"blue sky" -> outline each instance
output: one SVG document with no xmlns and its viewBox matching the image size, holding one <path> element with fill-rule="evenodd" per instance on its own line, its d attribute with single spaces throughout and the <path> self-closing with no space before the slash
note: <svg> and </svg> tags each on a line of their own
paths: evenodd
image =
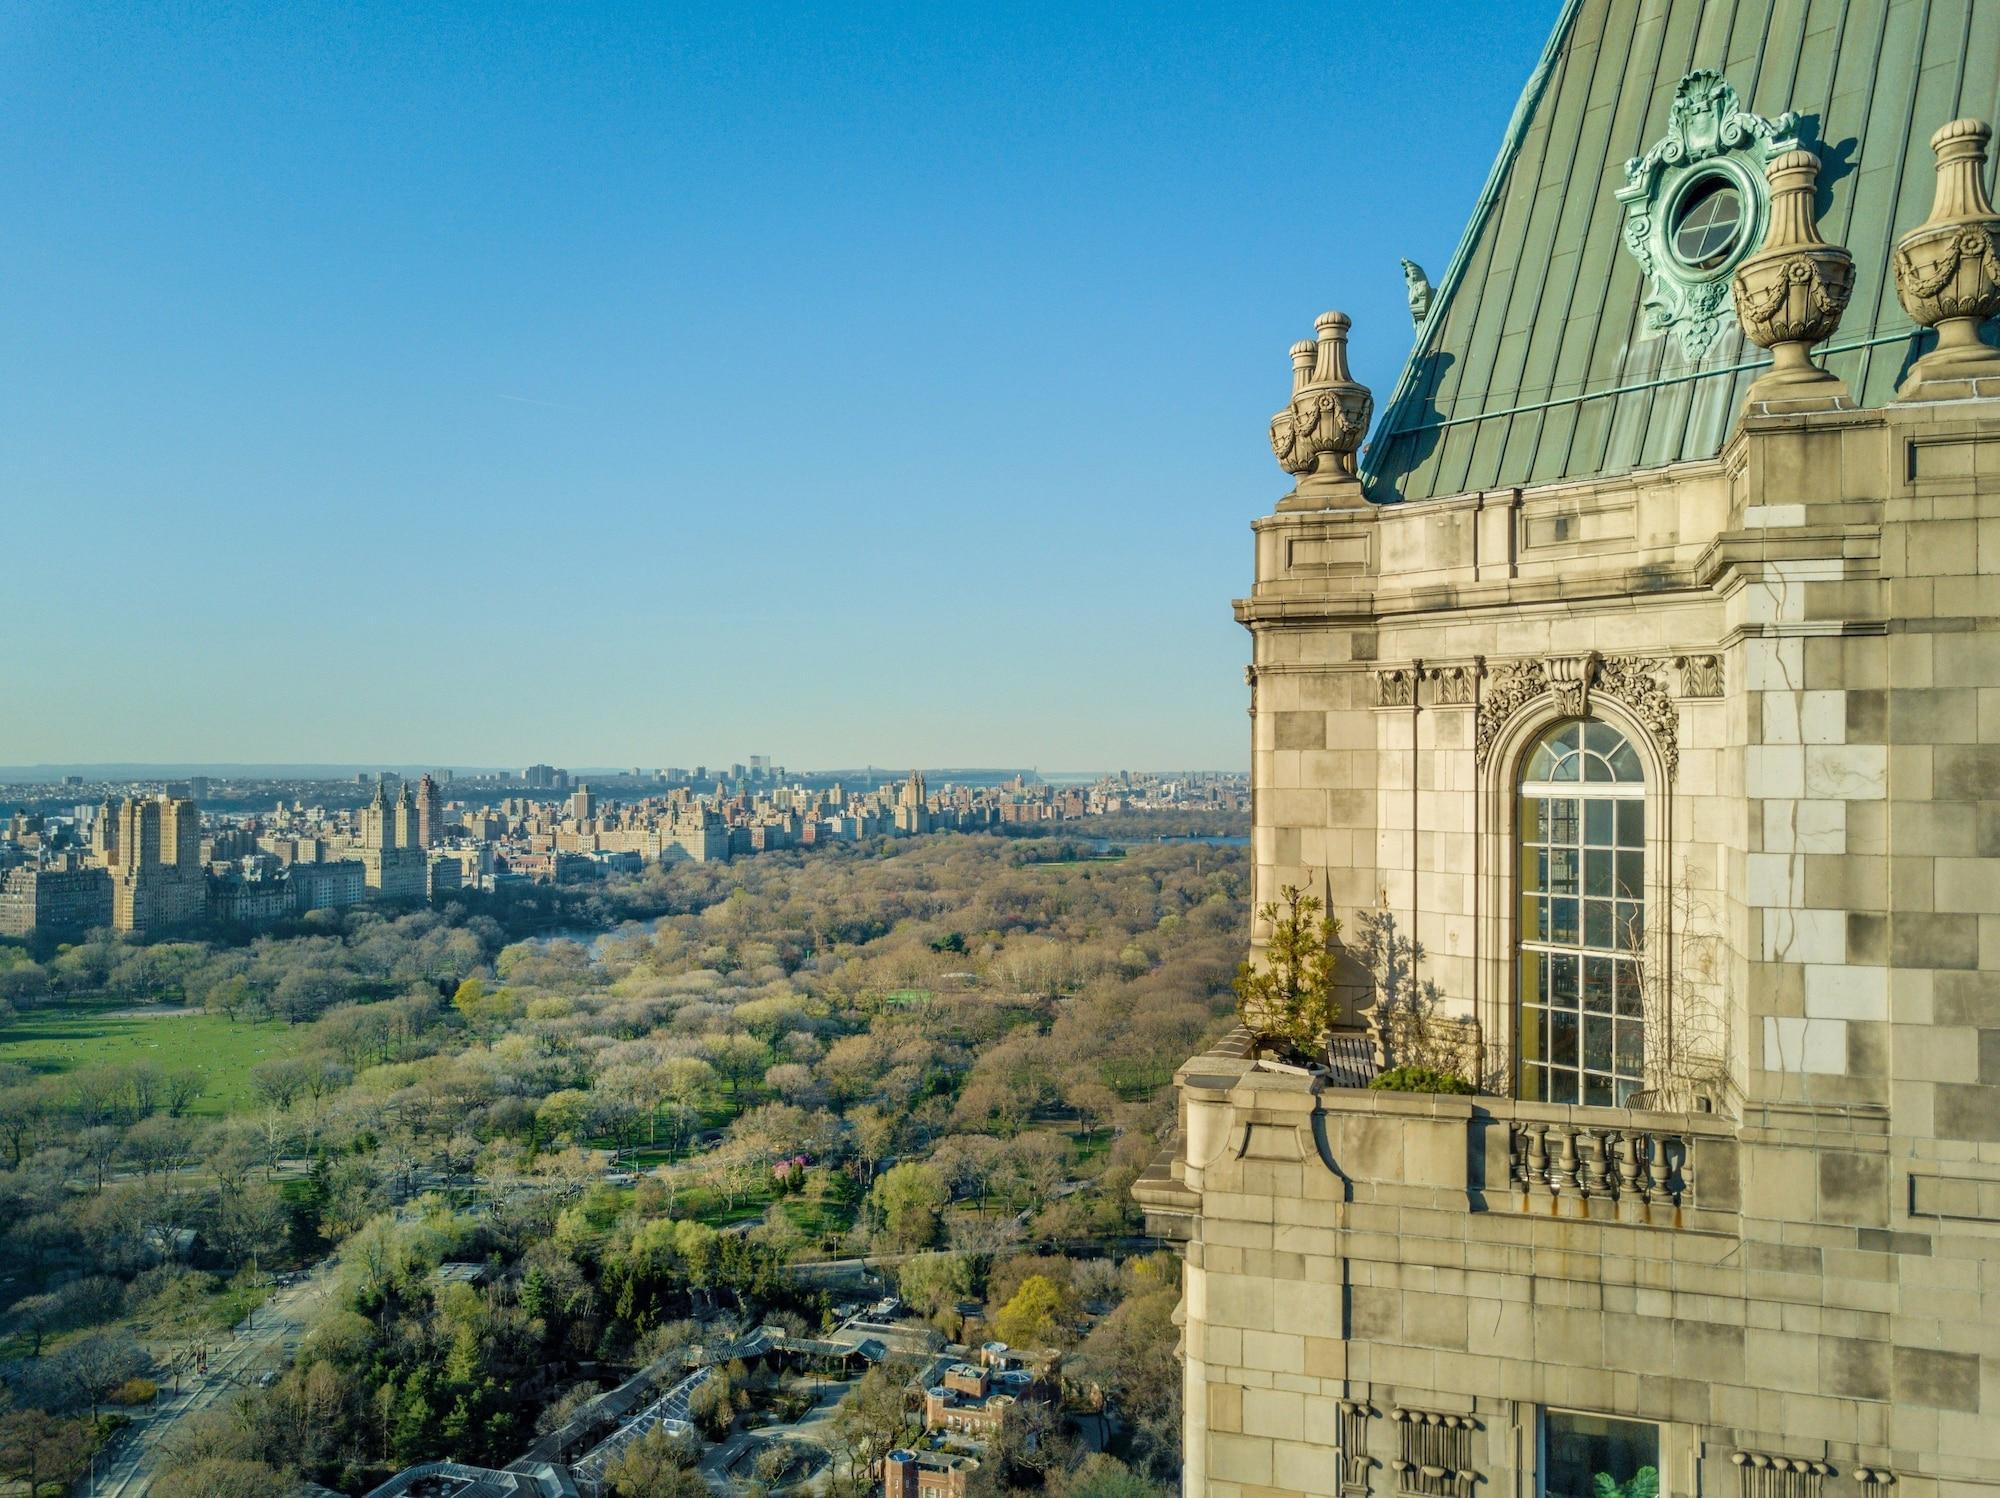
<svg viewBox="0 0 2000 1498">
<path fill-rule="evenodd" d="M 1249 523 L 1285 490 L 1263 430 L 1288 388 L 1287 346 L 1329 305 L 1354 315 L 1356 373 L 1384 399 L 1411 341 L 1398 257 L 1441 271 L 1557 4 L 1390 6 L 1317 3 L 1232 6 L 12 5 L 0 19 L 0 466 L 0 760 L 680 764 L 770 753 L 786 764 L 1246 765 L 1245 636 L 1228 606 L 1248 586 Z"/>
</svg>

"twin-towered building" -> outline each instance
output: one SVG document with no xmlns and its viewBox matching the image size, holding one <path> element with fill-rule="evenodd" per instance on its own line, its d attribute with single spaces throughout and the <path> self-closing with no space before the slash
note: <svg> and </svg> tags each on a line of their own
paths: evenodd
<svg viewBox="0 0 2000 1498">
<path fill-rule="evenodd" d="M 1964 1498 L 2000 1491 L 2000 365 L 1984 324 L 2000 309 L 2000 218 L 1990 208 L 1989 118 L 2000 101 L 2000 7 L 1983 0 L 1570 0 L 1533 75 L 1457 250 L 1435 286 L 1411 268 L 1416 345 L 1364 452 L 1374 401 L 1345 367 L 1346 318 L 1329 313 L 1292 353 L 1292 392 L 1271 433 L 1295 488 L 1254 524 L 1254 583 L 1234 608 L 1251 639 L 1255 900 L 1309 890 L 1345 921 L 1335 1064 L 1311 1074 L 1246 1031 L 1183 1067 L 1174 1158 L 1137 1188 L 1156 1225 L 1185 1239 L 1185 1491 L 1208 1496 Z M 1481 1090 L 1469 1097 L 1373 1089 L 1384 972 L 1360 938 L 1387 916 L 1444 996 L 1431 1030 Z M 1272 922 L 1259 915 L 1251 952 L 1267 962 Z"/>
</svg>

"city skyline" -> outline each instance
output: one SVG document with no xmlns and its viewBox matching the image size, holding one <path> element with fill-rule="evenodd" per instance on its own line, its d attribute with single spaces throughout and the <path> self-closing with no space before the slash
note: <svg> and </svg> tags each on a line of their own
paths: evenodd
<svg viewBox="0 0 2000 1498">
<path fill-rule="evenodd" d="M 1248 521 L 1284 487 L 1261 436 L 1285 389 L 1267 348 L 1326 305 L 1353 314 L 1356 368 L 1385 392 L 1412 338 L 1399 257 L 1440 274 L 1548 23 L 1544 6 L 1464 8 L 1435 29 L 1374 13 L 1344 17 L 1333 49 L 1372 66 L 1329 69 L 1319 10 L 835 14 L 425 7 L 400 14 L 32 8 L 7 20 L 9 233 L 0 242 L 11 437 L 0 459 L 17 621 L 0 635 L 0 761 L 599 761 L 786 736 L 799 763 L 861 763 L 888 748 L 924 764 L 1244 765 L 1243 636 L 1226 611 L 1249 557 Z M 1406 86 L 1441 69 L 1459 81 L 1447 96 Z"/>
</svg>

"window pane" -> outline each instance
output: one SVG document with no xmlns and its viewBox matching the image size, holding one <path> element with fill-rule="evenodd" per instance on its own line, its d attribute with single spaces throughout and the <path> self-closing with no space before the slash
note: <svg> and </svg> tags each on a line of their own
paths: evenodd
<svg viewBox="0 0 2000 1498">
<path fill-rule="evenodd" d="M 1585 957 L 1584 962 L 1583 1006 L 1587 1011 L 1609 1015 L 1613 1011 L 1614 999 L 1613 969 L 1617 966 L 1613 959 L 1602 957 Z"/>
<path fill-rule="evenodd" d="M 1543 1420 L 1543 1465 L 1541 1491 L 1548 1498 L 1655 1498 L 1658 1492 L 1659 1429 L 1651 1424 L 1569 1412 L 1546 1411 Z"/>
<path fill-rule="evenodd" d="M 1617 1013 L 1622 1016 L 1637 1017 L 1643 1013 L 1642 997 L 1637 966 L 1630 962 L 1616 962 L 1615 967 L 1615 999 Z"/>
<path fill-rule="evenodd" d="M 1637 1078 L 1643 1075 L 1644 1065 L 1643 1024 L 1634 1020 L 1620 1020 L 1616 1027 L 1616 1070 L 1623 1076 Z"/>
<path fill-rule="evenodd" d="M 1606 1107 L 1614 1106 L 1614 1092 L 1611 1079 L 1605 1075 L 1586 1072 L 1584 1078 L 1582 1102 L 1587 1106 Z"/>
<path fill-rule="evenodd" d="M 1637 799 L 1616 801 L 1617 828 L 1618 832 L 1617 841 L 1620 846 L 1631 848 L 1644 848 L 1644 802 Z"/>
<path fill-rule="evenodd" d="M 1613 867 L 1615 855 L 1608 851 L 1593 851 L 1585 855 L 1585 871 L 1584 894 L 1594 897 L 1610 897 L 1613 893 Z"/>
<path fill-rule="evenodd" d="M 1547 887 L 1547 857 L 1542 850 L 1524 847 L 1521 854 L 1521 878 L 1523 892 L 1530 893 L 1545 891 Z"/>
<path fill-rule="evenodd" d="M 1548 939 L 1555 942 L 1573 945 L 1578 942 L 1578 901 L 1573 898 L 1558 898 L 1550 900 L 1550 933 Z"/>
<path fill-rule="evenodd" d="M 1538 744 L 1534 751 L 1524 777 L 1527 781 L 1548 781 L 1551 777 L 1557 760 L 1547 744 Z"/>
<path fill-rule="evenodd" d="M 1619 803 L 1602 799 L 1592 799 L 1583 801 L 1585 832 L 1584 842 L 1596 846 L 1609 846 L 1614 842 L 1613 827 L 1614 813 Z"/>
<path fill-rule="evenodd" d="M 1579 1017 L 1570 1010 L 1556 1009 L 1550 1011 L 1550 1058 L 1554 1065 L 1572 1067 L 1577 1066 L 1579 1046 Z"/>
<path fill-rule="evenodd" d="M 1552 1068 L 1547 1075 L 1547 1102 L 1560 1104 L 1575 1104 L 1578 1100 L 1577 1071 Z"/>
<path fill-rule="evenodd" d="M 1524 1064 L 1522 1068 L 1519 1095 L 1524 1099 L 1532 1101 L 1544 1101 L 1546 1085 L 1544 1069 L 1538 1065 Z"/>
<path fill-rule="evenodd" d="M 1583 939 L 1583 946 L 1607 951 L 1612 946 L 1613 904 L 1608 900 L 1586 900 L 1584 904 L 1585 915 Z"/>
<path fill-rule="evenodd" d="M 1564 894 L 1576 894 L 1578 889 L 1578 867 L 1579 855 L 1574 849 L 1552 848 L 1547 852 L 1547 888 L 1551 893 Z"/>
<path fill-rule="evenodd" d="M 1636 899 L 1643 894 L 1643 867 L 1644 857 L 1642 853 L 1621 851 L 1616 856 L 1616 893 L 1621 896 Z"/>
<path fill-rule="evenodd" d="M 1614 779 L 1609 763 L 1598 755 L 1584 755 L 1584 780 L 1588 782 L 1608 783 Z"/>
<path fill-rule="evenodd" d="M 1522 952 L 1519 961 L 1519 996 L 1522 1003 L 1529 1006 L 1537 1005 L 1543 1002 L 1544 996 L 1543 979 L 1547 958 L 1544 954 L 1533 952 Z"/>
<path fill-rule="evenodd" d="M 1625 743 L 1623 736 L 1609 724 L 1599 721 L 1590 721 L 1585 726 L 1585 746 L 1596 754 L 1608 756 Z"/>
<path fill-rule="evenodd" d="M 1577 956 L 1562 954 L 1551 954 L 1549 960 L 1550 1000 L 1551 1005 L 1574 1009 L 1578 1003 Z"/>
<path fill-rule="evenodd" d="M 1579 755 L 1569 754 L 1560 759 L 1554 767 L 1549 777 L 1552 782 L 1575 782 L 1579 777 Z"/>
<path fill-rule="evenodd" d="M 1568 797 L 1550 798 L 1545 804 L 1547 842 L 1574 844 L 1578 842 L 1579 804 L 1577 800 Z"/>
<path fill-rule="evenodd" d="M 1581 745 L 1580 731 L 1581 725 L 1576 722 L 1571 722 L 1558 730 L 1546 740 L 1558 754 L 1566 754 L 1577 750 Z"/>
<path fill-rule="evenodd" d="M 1612 1022 L 1607 1018 L 1586 1016 L 1583 1021 L 1583 1058 L 1585 1067 L 1602 1072 L 1610 1072 L 1612 1060 Z"/>
<path fill-rule="evenodd" d="M 1629 742 L 1622 742 L 1617 750 L 1609 756 L 1616 778 L 1624 782 L 1643 782 L 1643 769 L 1636 751 Z"/>
<path fill-rule="evenodd" d="M 1521 836 L 1524 843 L 1539 843 L 1545 841 L 1544 810 L 1546 804 L 1541 798 L 1524 796 L 1521 800 L 1521 812 L 1520 816 Z"/>
<path fill-rule="evenodd" d="M 1617 906 L 1617 944 L 1620 950 L 1636 952 L 1640 949 L 1643 932 L 1642 923 L 1642 906 L 1634 902 L 1620 901 Z"/>
</svg>

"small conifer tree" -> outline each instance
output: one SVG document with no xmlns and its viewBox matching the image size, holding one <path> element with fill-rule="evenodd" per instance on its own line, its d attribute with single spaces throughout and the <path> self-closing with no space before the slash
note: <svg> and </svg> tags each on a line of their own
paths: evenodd
<svg viewBox="0 0 2000 1498">
<path fill-rule="evenodd" d="M 1303 1055 L 1320 1055 L 1325 1037 L 1339 1019 L 1340 1005 L 1334 989 L 1335 959 L 1333 945 L 1339 934 L 1339 922 L 1331 916 L 1321 919 L 1322 901 L 1299 886 L 1283 886 L 1280 900 L 1263 904 L 1258 914 L 1271 928 L 1261 971 L 1246 960 L 1239 968 L 1234 984 L 1240 1015 L 1246 1025 L 1263 1037 L 1281 1041 Z"/>
</svg>

